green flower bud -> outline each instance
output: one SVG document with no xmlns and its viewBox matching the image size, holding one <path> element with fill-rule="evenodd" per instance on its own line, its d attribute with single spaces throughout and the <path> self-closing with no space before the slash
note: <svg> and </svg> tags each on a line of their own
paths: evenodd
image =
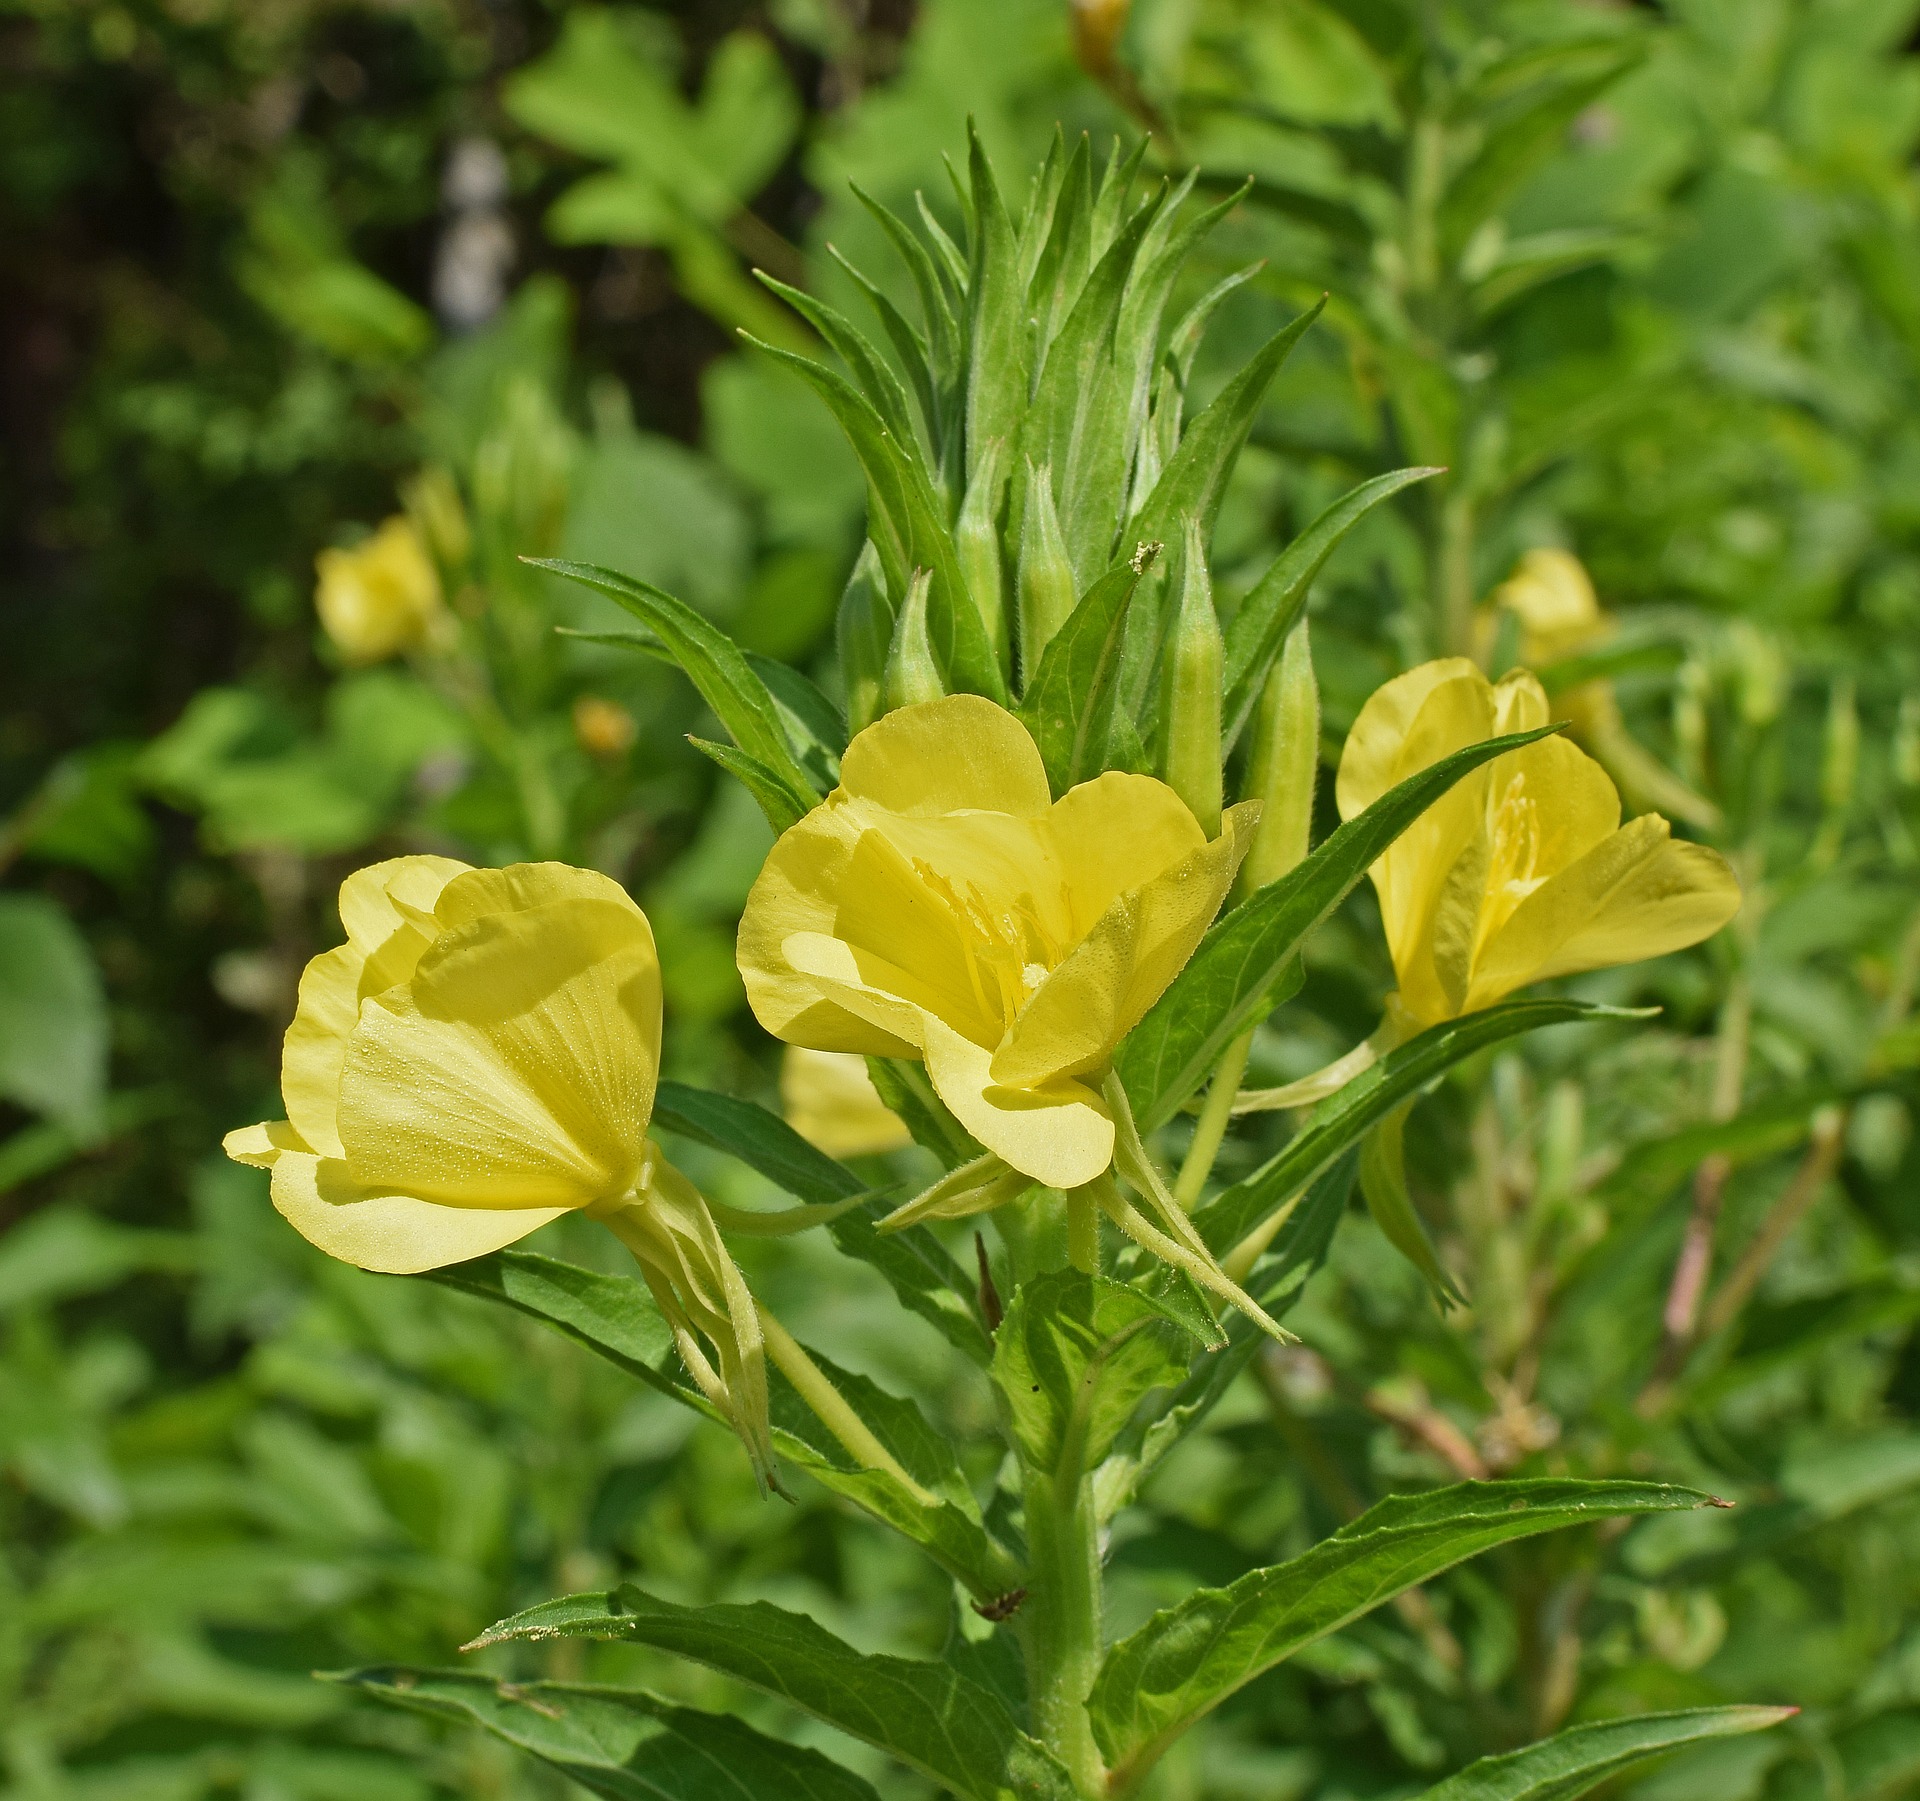
<svg viewBox="0 0 1920 1801">
<path fill-rule="evenodd" d="M 1072 613 L 1076 597 L 1074 574 L 1054 504 L 1049 466 L 1028 464 L 1018 567 L 1018 593 L 1022 680 L 1029 683 L 1038 669 L 1042 651 Z"/>
<path fill-rule="evenodd" d="M 1188 520 L 1181 594 L 1167 658 L 1165 781 L 1180 795 L 1210 838 L 1218 834 L 1222 805 L 1222 705 L 1224 642 L 1215 609 L 1199 524 Z"/>
<path fill-rule="evenodd" d="M 1285 875 L 1305 858 L 1309 844 L 1319 755 L 1320 711 L 1307 622 L 1304 616 L 1290 633 L 1264 687 L 1256 713 L 1246 781 L 1246 796 L 1262 802 L 1262 812 L 1239 880 L 1249 893 Z"/>
<path fill-rule="evenodd" d="M 874 545 L 869 541 L 862 547 L 839 606 L 836 631 L 849 728 L 855 733 L 863 729 L 883 712 L 883 687 L 894 622 L 885 591 L 885 580 Z"/>
<path fill-rule="evenodd" d="M 987 446 L 969 485 L 955 527 L 956 551 L 968 588 L 1003 674 L 1009 667 L 1009 638 L 1006 615 L 1000 535 L 996 521 L 1004 470 L 1004 441 L 995 439 Z"/>
<path fill-rule="evenodd" d="M 1854 681 L 1850 678 L 1835 679 L 1830 690 L 1822 760 L 1821 793 L 1826 811 L 1833 816 L 1843 815 L 1850 809 L 1856 786 L 1859 761 L 1860 726 Z"/>
<path fill-rule="evenodd" d="M 913 573 L 905 602 L 896 621 L 886 665 L 884 696 L 888 711 L 940 698 L 947 692 L 928 635 L 927 604 L 932 572 L 921 568 Z"/>
</svg>

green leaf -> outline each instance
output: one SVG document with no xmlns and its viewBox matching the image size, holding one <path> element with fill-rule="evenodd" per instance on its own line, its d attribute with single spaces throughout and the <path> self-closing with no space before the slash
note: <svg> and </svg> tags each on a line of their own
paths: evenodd
<svg viewBox="0 0 1920 1801">
<path fill-rule="evenodd" d="M 768 1376 L 776 1414 L 775 1447 L 780 1456 L 907 1537 L 984 1600 L 1013 1587 L 1016 1571 L 1011 1559 L 985 1530 L 955 1469 L 930 1448 L 934 1435 L 913 1407 L 861 1377 L 829 1368 L 833 1379 L 882 1442 L 936 1497 L 931 1505 L 888 1473 L 857 1467 L 807 1407 L 800 1405 L 776 1370 Z M 673 1348 L 671 1333 L 642 1284 L 522 1251 L 509 1250 L 425 1273 L 420 1278 L 512 1307 L 556 1329 L 659 1391 L 713 1420 L 719 1417 L 703 1397 L 665 1372 Z"/>
<path fill-rule="evenodd" d="M 1004 679 L 965 581 L 945 515 L 912 440 L 896 437 L 870 402 L 843 377 L 817 361 L 762 343 L 759 348 L 796 371 L 822 397 L 839 423 L 864 472 L 868 486 L 868 531 L 886 576 L 889 594 L 896 603 L 906 594 L 913 571 L 926 568 L 932 575 L 927 602 L 929 637 L 950 689 L 978 692 L 1002 703 L 1007 699 Z"/>
<path fill-rule="evenodd" d="M 531 1252 L 510 1249 L 422 1273 L 416 1278 L 508 1306 L 561 1332 L 669 1397 L 705 1408 L 698 1398 L 664 1372 L 674 1348 L 673 1333 L 643 1284 L 635 1279 L 604 1274 Z"/>
<path fill-rule="evenodd" d="M 1649 1483 L 1555 1479 L 1465 1483 L 1424 1494 L 1389 1497 L 1296 1560 L 1248 1574 L 1227 1588 L 1199 1590 L 1111 1647 L 1088 1698 L 1093 1729 L 1121 1791 L 1144 1774 L 1182 1731 L 1251 1680 L 1316 1640 L 1469 1557 L 1504 1543 L 1573 1525 L 1692 1509 L 1710 1504 L 1710 1497 L 1687 1489 Z"/>
<path fill-rule="evenodd" d="M 907 267 L 920 300 L 936 390 L 942 390 L 957 377 L 960 359 L 960 339 L 949 287 L 929 250 L 902 220 L 854 183 L 849 185 L 856 198 L 881 227 Z"/>
<path fill-rule="evenodd" d="M 774 658 L 750 651 L 744 653 L 749 667 L 761 680 L 789 723 L 789 737 L 796 726 L 810 742 L 836 761 L 848 743 L 848 725 L 838 706 L 805 674 Z"/>
<path fill-rule="evenodd" d="M 887 1281 L 902 1304 L 932 1325 L 949 1343 L 979 1365 L 989 1364 L 993 1347 L 973 1303 L 962 1291 L 968 1278 L 932 1231 L 922 1225 L 880 1234 L 875 1222 L 893 1209 L 893 1199 L 885 1199 L 837 1217 L 828 1224 L 827 1230 L 841 1252 L 869 1264 Z"/>
<path fill-rule="evenodd" d="M 976 1142 L 935 1093 L 921 1063 L 902 1059 L 868 1057 L 867 1062 L 872 1081 L 884 1104 L 904 1120 L 916 1142 L 939 1158 L 949 1171 L 983 1154 L 984 1148 Z"/>
<path fill-rule="evenodd" d="M 811 1144 L 781 1118 L 747 1100 L 718 1094 L 665 1079 L 656 1090 L 653 1117 L 658 1125 L 734 1156 L 797 1198 L 812 1204 L 829 1204 L 860 1194 L 868 1186 L 855 1173 Z"/>
<path fill-rule="evenodd" d="M 1193 1338 L 1175 1312 L 1138 1287 L 1070 1269 L 1050 1271 L 1019 1286 L 994 1339 L 993 1376 L 1024 1460 L 1069 1481 L 1101 1462 L 1143 1398 L 1155 1388 L 1174 1388 L 1185 1376 L 1196 1350 Z"/>
<path fill-rule="evenodd" d="M 913 416 L 907 394 L 897 374 L 862 332 L 836 308 L 759 270 L 758 279 L 808 320 L 848 366 L 862 394 L 874 408 L 889 432 L 902 444 L 915 443 Z"/>
<path fill-rule="evenodd" d="M 105 996 L 87 944 L 66 914 L 53 902 L 36 894 L 0 895 L 0 1097 L 84 1132 L 99 1127 L 106 1086 L 109 1033 Z"/>
<path fill-rule="evenodd" d="M 1414 483 L 1444 472 L 1438 468 L 1418 467 L 1394 471 L 1359 484 L 1321 513 L 1280 555 L 1243 602 L 1226 632 L 1223 746 L 1231 751 L 1256 706 L 1272 661 L 1305 606 L 1312 583 L 1330 555 L 1353 527 L 1375 506 Z"/>
<path fill-rule="evenodd" d="M 1223 1191 L 1195 1213 L 1195 1225 L 1215 1254 L 1224 1257 L 1277 1207 L 1303 1188 L 1376 1124 L 1467 1056 L 1513 1037 L 1551 1025 L 1581 1021 L 1645 1017 L 1640 1012 L 1563 999 L 1516 1000 L 1429 1028 L 1353 1079 L 1316 1108 L 1308 1125 L 1265 1165 Z"/>
<path fill-rule="evenodd" d="M 1443 1264 L 1411 1197 L 1405 1175 L 1403 1137 L 1409 1101 L 1389 1111 L 1361 1141 L 1360 1182 L 1368 1210 L 1388 1241 L 1412 1263 L 1431 1287 L 1443 1308 L 1466 1299 Z"/>
<path fill-rule="evenodd" d="M 765 1801 L 773 1795 L 800 1801 L 880 1801 L 870 1784 L 816 1752 L 769 1738 L 732 1716 L 699 1712 L 640 1691 L 553 1682 L 518 1683 L 464 1672 L 385 1666 L 344 1673 L 331 1679 L 405 1709 L 473 1723 L 611 1801 Z"/>
<path fill-rule="evenodd" d="M 1040 749 L 1056 797 L 1099 770 L 1128 610 L 1143 574 L 1160 550 L 1143 546 L 1131 561 L 1120 563 L 1084 592 L 1069 618 L 1045 647 L 1038 670 L 1027 687 L 1018 713 Z"/>
<path fill-rule="evenodd" d="M 766 767 L 805 809 L 821 799 L 792 756 L 773 696 L 732 641 L 688 605 L 649 583 L 593 565 L 554 559 L 526 559 L 532 564 L 608 596 L 656 633 L 744 753 Z"/>
<path fill-rule="evenodd" d="M 965 415 L 966 437 L 966 475 L 969 481 L 991 442 L 1013 443 L 1028 402 L 1031 351 L 1024 290 L 1013 229 L 979 138 L 969 122 L 969 172 L 972 201 L 972 259 L 968 282 L 968 365 Z"/>
<path fill-rule="evenodd" d="M 875 1746 L 963 1796 L 990 1801 L 1074 1801 L 1073 1785 L 1053 1757 L 1021 1731 L 1003 1702 L 942 1663 L 860 1653 L 812 1620 L 764 1602 L 688 1607 L 657 1599 L 629 1583 L 609 1593 L 568 1597 L 531 1608 L 487 1630 L 471 1648 L 511 1641 L 577 1637 L 646 1644 L 718 1670 Z"/>
<path fill-rule="evenodd" d="M 1799 1710 L 1791 1707 L 1731 1706 L 1694 1709 L 1579 1725 L 1513 1752 L 1483 1758 L 1420 1796 L 1419 1801 L 1574 1801 L 1604 1781 L 1648 1759 L 1699 1741 L 1763 1730 L 1790 1718 Z"/>
<path fill-rule="evenodd" d="M 1336 830 L 1301 865 L 1259 891 L 1212 926 L 1193 957 L 1123 1045 L 1118 1062 L 1143 1133 L 1166 1122 L 1205 1079 L 1229 1041 L 1274 1003 L 1271 991 L 1308 936 L 1320 926 L 1398 836 L 1459 780 L 1495 757 L 1560 728 L 1551 726 L 1469 745 L 1408 778 Z"/>
<path fill-rule="evenodd" d="M 799 822 L 814 803 L 795 795 L 774 769 L 746 752 L 689 734 L 688 741 L 695 749 L 740 781 L 747 789 L 776 833 L 784 832 Z"/>
</svg>

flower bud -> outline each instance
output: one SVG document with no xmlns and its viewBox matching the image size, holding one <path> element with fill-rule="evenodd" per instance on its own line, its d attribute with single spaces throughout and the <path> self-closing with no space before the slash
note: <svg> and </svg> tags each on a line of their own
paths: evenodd
<svg viewBox="0 0 1920 1801">
<path fill-rule="evenodd" d="M 360 664 L 379 662 L 423 643 L 442 614 L 440 580 L 413 524 L 403 516 L 394 516 L 354 549 L 328 549 L 318 555 L 315 602 L 322 626 L 346 662 Z"/>
<path fill-rule="evenodd" d="M 443 467 L 434 464 L 421 470 L 401 491 L 405 508 L 424 544 L 441 571 L 455 586 L 472 553 L 472 532 L 464 504 L 454 477 Z"/>
<path fill-rule="evenodd" d="M 883 712 L 882 688 L 894 620 L 887 602 L 884 577 L 874 545 L 869 541 L 864 544 L 848 582 L 839 607 L 836 629 L 849 728 L 857 734 Z"/>
<path fill-rule="evenodd" d="M 1239 881 L 1248 894 L 1286 874 L 1305 858 L 1309 845 L 1319 751 L 1320 711 L 1307 622 L 1303 617 L 1291 632 L 1266 682 L 1257 711 L 1247 774 L 1247 797 L 1261 801 L 1263 810 Z"/>
<path fill-rule="evenodd" d="M 1164 779 L 1186 804 L 1210 839 L 1218 833 L 1222 806 L 1222 699 L 1224 642 L 1214 605 L 1199 524 L 1190 518 L 1187 529 L 1181 596 L 1169 647 Z"/>
<path fill-rule="evenodd" d="M 616 702 L 589 695 L 578 697 L 573 707 L 572 718 L 576 742 L 595 759 L 610 761 L 622 755 L 632 746 L 637 736 L 637 723 L 629 710 Z"/>
<path fill-rule="evenodd" d="M 1009 662 L 1009 639 L 1006 616 L 1000 535 L 996 521 L 1005 460 L 1003 440 L 989 442 L 970 482 L 955 527 L 955 545 L 960 565 L 996 660 L 1005 673 Z"/>
<path fill-rule="evenodd" d="M 1019 628 L 1023 682 L 1032 682 L 1045 647 L 1071 614 L 1077 597 L 1074 574 L 1054 503 L 1049 466 L 1028 464 L 1018 567 Z"/>
<path fill-rule="evenodd" d="M 913 573 L 905 602 L 896 621 L 885 670 L 884 693 L 886 709 L 891 710 L 940 698 L 947 692 L 928 636 L 927 608 L 932 572 L 922 568 Z"/>
</svg>

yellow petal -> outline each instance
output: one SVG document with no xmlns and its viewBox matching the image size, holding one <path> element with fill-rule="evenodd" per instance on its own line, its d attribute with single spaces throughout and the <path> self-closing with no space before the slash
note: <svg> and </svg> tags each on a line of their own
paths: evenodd
<svg viewBox="0 0 1920 1801">
<path fill-rule="evenodd" d="M 1529 670 L 1523 668 L 1510 671 L 1495 685 L 1493 692 L 1493 735 L 1500 736 L 1539 728 L 1549 723 L 1551 712 L 1546 694 L 1537 677 Z"/>
<path fill-rule="evenodd" d="M 1108 772 L 1070 790 L 1048 813 L 1043 831 L 1060 869 L 1070 873 L 1074 936 L 1087 932 L 1115 900 L 1186 860 L 1207 845 L 1206 833 L 1170 786 L 1145 775 Z"/>
<path fill-rule="evenodd" d="M 1108 1063 L 1116 1047 L 1185 965 L 1215 916 L 1250 842 L 1258 807 L 1244 802 L 1223 817 L 1221 836 L 1210 844 L 1203 840 L 1177 863 L 1113 902 L 1090 932 L 1043 981 L 1019 1015 L 990 1063 L 994 1081 L 1011 1088 L 1026 1088 L 1097 1073 Z"/>
<path fill-rule="evenodd" d="M 638 907 L 621 884 L 602 873 L 552 861 L 464 871 L 442 886 L 432 909 L 439 928 L 449 930 L 489 915 L 520 912 L 552 903 L 576 900 L 603 902 L 643 918 Z"/>
<path fill-rule="evenodd" d="M 444 934 L 422 958 L 409 986 L 369 998 L 350 1042 L 340 1085 L 339 1132 L 354 1178 L 369 1189 L 410 1193 L 449 1205 L 486 1208 L 577 1207 L 624 1193 L 638 1173 L 658 1072 L 661 991 L 651 928 L 624 894 L 618 899 L 573 899 L 474 919 Z"/>
<path fill-rule="evenodd" d="M 924 1019 L 926 1067 L 931 1084 L 956 1117 L 981 1144 L 1033 1180 L 1053 1188 L 1074 1188 L 1102 1173 L 1112 1161 L 1114 1124 L 1098 1097 L 1078 1083 L 1066 1082 L 1050 1089 L 1008 1088 L 993 1081 L 991 1052 L 956 1033 L 936 1018 Z"/>
<path fill-rule="evenodd" d="M 1406 777 L 1456 749 L 1485 737 L 1491 718 L 1490 685 L 1470 659 L 1446 658 L 1425 663 L 1387 682 L 1367 700 L 1348 735 L 1336 779 L 1336 799 L 1342 819 L 1351 819 Z M 1437 691 L 1459 685 L 1462 693 L 1422 720 L 1428 701 Z M 1466 696 L 1482 696 L 1478 705 Z"/>
<path fill-rule="evenodd" d="M 1521 622 L 1523 633 L 1521 652 L 1525 661 L 1545 664 L 1571 654 L 1606 630 L 1608 622 L 1600 607 L 1590 577 L 1578 558 L 1563 550 L 1541 547 L 1523 555 L 1512 576 L 1493 592 L 1492 604 L 1512 612 Z"/>
<path fill-rule="evenodd" d="M 1644 815 L 1615 832 L 1531 895 L 1487 946 L 1477 966 L 1469 1007 L 1480 1008 L 1533 981 L 1656 957 L 1698 943 L 1727 923 L 1742 904 L 1738 881 L 1726 859 L 1710 848 L 1671 839 L 1668 821 L 1657 815 Z"/>
<path fill-rule="evenodd" d="M 288 1121 L 273 1121 L 237 1129 L 227 1134 L 222 1142 L 223 1151 L 232 1160 L 256 1167 L 272 1168 L 284 1151 L 311 1153 L 311 1148 L 292 1127 Z"/>
<path fill-rule="evenodd" d="M 979 695 L 959 694 L 892 711 L 855 736 L 842 759 L 841 781 L 844 792 L 906 815 L 932 816 L 964 809 L 980 809 L 1027 816 L 1043 815 L 1052 804 L 1044 765 L 1029 733 L 1012 714 Z"/>
<path fill-rule="evenodd" d="M 818 1149 L 835 1158 L 885 1153 L 912 1141 L 905 1123 L 883 1104 L 862 1057 L 789 1045 L 782 1061 L 780 1088 L 783 1111 L 789 1124 Z"/>
<path fill-rule="evenodd" d="M 794 967 L 785 948 L 790 940 L 833 934 L 838 895 L 863 828 L 858 812 L 837 794 L 779 838 L 750 890 L 737 938 L 736 957 L 753 1014 L 770 1034 L 792 1043 L 828 1051 L 894 1056 L 914 1054 L 900 1039 L 826 997 L 814 979 Z"/>
<path fill-rule="evenodd" d="M 347 877 L 340 888 L 338 910 L 350 942 L 371 956 L 400 928 L 430 919 L 439 896 L 451 880 L 470 871 L 470 866 L 451 858 L 421 854 L 395 858 L 361 868 Z"/>
<path fill-rule="evenodd" d="M 439 1206 L 406 1194 L 384 1194 L 355 1185 L 341 1160 L 285 1151 L 274 1162 L 271 1193 L 275 1208 L 308 1240 L 331 1256 L 369 1270 L 406 1275 L 468 1260 L 507 1246 L 561 1215 L 566 1208 L 479 1209 Z"/>
<path fill-rule="evenodd" d="M 361 980 L 366 953 L 352 942 L 311 959 L 300 979 L 296 1012 L 283 1040 L 282 1093 L 290 1120 L 311 1149 L 325 1156 L 343 1156 L 336 1118 L 340 1077 L 349 1037 L 358 1018 Z"/>
</svg>

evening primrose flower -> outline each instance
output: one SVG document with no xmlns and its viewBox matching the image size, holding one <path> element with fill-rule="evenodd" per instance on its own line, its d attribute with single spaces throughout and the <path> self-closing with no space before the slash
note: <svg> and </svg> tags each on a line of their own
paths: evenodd
<svg viewBox="0 0 1920 1801">
<path fill-rule="evenodd" d="M 1398 984 L 1394 1011 L 1413 1030 L 1479 1010 L 1536 981 L 1664 955 L 1703 940 L 1729 921 L 1741 905 L 1738 882 L 1726 860 L 1711 848 L 1673 839 L 1666 818 L 1650 813 L 1621 825 L 1619 795 L 1604 769 L 1572 743 L 1554 736 L 1510 752 L 1461 781 L 1400 837 L 1372 869 Z M 1518 669 L 1494 684 L 1466 659 L 1441 659 L 1398 676 L 1370 697 L 1347 739 L 1335 787 L 1340 814 L 1349 820 L 1399 782 L 1468 744 L 1549 723 L 1547 697 L 1532 674 Z"/>
<path fill-rule="evenodd" d="M 1525 552 L 1509 578 L 1494 590 L 1480 622 L 1482 661 L 1491 652 L 1503 612 L 1519 625 L 1519 662 L 1531 668 L 1543 668 L 1594 648 L 1613 633 L 1615 622 L 1602 608 L 1588 572 L 1576 556 L 1554 547 Z M 1552 698 L 1552 717 L 1566 720 L 1577 738 L 1633 797 L 1697 826 L 1710 828 L 1719 824 L 1719 810 L 1669 770 L 1628 732 L 1611 679 L 1598 676 L 1560 689 Z"/>
<path fill-rule="evenodd" d="M 570 1210 L 601 1218 L 632 1250 L 697 1384 L 739 1433 L 763 1474 L 771 1469 L 760 1317 L 700 1195 L 647 1138 L 661 1057 L 661 982 L 653 935 L 645 915 L 609 877 L 549 862 L 482 871 L 440 856 L 406 856 L 357 871 L 342 885 L 339 910 L 349 941 L 309 962 L 283 1050 L 282 1087 L 288 1118 L 230 1133 L 224 1144 L 230 1157 L 271 1170 L 273 1204 L 305 1237 L 332 1256 L 370 1270 L 409 1274 L 467 1260 L 508 1245 Z"/>
<path fill-rule="evenodd" d="M 874 1085 L 863 1058 L 848 1053 L 787 1046 L 782 1063 L 779 1085 L 784 1115 L 791 1126 L 818 1149 L 835 1158 L 884 1153 L 911 1143 L 911 1133 L 899 1116 L 886 1107 Z"/>
<path fill-rule="evenodd" d="M 322 551 L 315 561 L 318 579 L 314 601 L 323 627 L 345 661 L 358 665 L 383 661 L 423 643 L 443 616 L 439 577 L 414 524 L 404 516 L 394 516 L 357 547 Z"/>
<path fill-rule="evenodd" d="M 964 693 L 894 710 L 856 736 L 842 759 L 840 787 L 778 840 L 748 898 L 737 955 L 752 1010 L 768 1030 L 794 1046 L 920 1060 L 939 1098 L 1002 1165 L 1026 1180 L 1066 1190 L 1103 1177 L 1116 1153 L 1114 1102 L 1101 1090 L 1116 1048 L 1192 954 L 1233 880 L 1258 808 L 1232 808 L 1212 842 L 1173 790 L 1148 776 L 1108 772 L 1053 801 L 1040 754 L 1021 722 L 988 699 Z"/>
</svg>

